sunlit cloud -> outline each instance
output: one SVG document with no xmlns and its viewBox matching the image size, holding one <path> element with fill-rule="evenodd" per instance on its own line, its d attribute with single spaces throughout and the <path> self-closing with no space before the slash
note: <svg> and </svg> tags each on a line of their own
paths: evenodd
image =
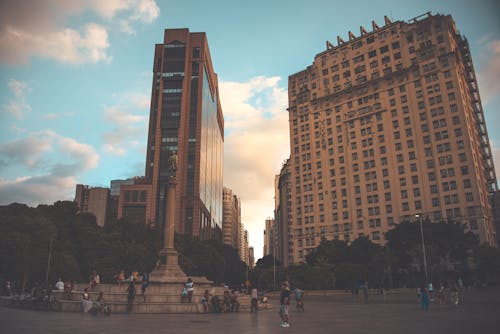
<svg viewBox="0 0 500 334">
<path fill-rule="evenodd" d="M 282 163 L 289 155 L 289 138 L 287 104 L 287 91 L 279 86 L 280 78 L 259 76 L 251 79 L 246 82 L 220 82 L 220 88 L 221 102 L 225 119 L 224 176 L 224 183 L 242 200 L 242 221 L 249 232 L 250 242 L 255 248 L 256 254 L 260 254 L 262 247 L 262 235 L 266 218 L 273 216 L 274 204 L 274 179 L 279 170 Z"/>
<path fill-rule="evenodd" d="M 145 138 L 147 134 L 147 127 L 149 111 L 148 109 L 150 99 L 145 94 L 133 93 L 121 95 L 117 97 L 119 99 L 118 104 L 106 108 L 104 112 L 104 118 L 107 123 L 112 124 L 113 128 L 102 134 L 103 143 L 102 150 L 109 154 L 123 156 L 131 149 L 135 149 L 146 143 Z"/>
<path fill-rule="evenodd" d="M 491 99 L 499 95 L 500 95 L 500 40 L 491 40 L 493 41 L 484 42 L 483 50 L 481 59 L 480 69 L 478 73 L 478 83 L 480 87 L 480 90 L 483 101 L 486 103 Z"/>
<path fill-rule="evenodd" d="M 111 0 L 107 1 L 95 0 L 70 1 L 56 0 L 42 0 L 31 2 L 28 7 L 23 1 L 5 0 L 0 3 L 0 62 L 11 64 L 24 64 L 32 57 L 39 57 L 53 59 L 60 62 L 73 64 L 105 62 L 112 61 L 108 51 L 110 44 L 108 31 L 113 29 L 130 34 L 135 33 L 135 26 L 139 24 L 148 24 L 154 21 L 159 15 L 160 9 L 154 0 Z M 88 11 L 98 14 L 92 22 L 83 22 L 80 27 L 67 26 L 67 22 L 72 18 L 81 16 Z"/>
</svg>

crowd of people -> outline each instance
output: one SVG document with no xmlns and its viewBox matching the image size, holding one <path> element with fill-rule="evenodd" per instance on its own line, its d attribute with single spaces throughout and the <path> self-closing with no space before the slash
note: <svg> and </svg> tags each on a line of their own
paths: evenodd
<svg viewBox="0 0 500 334">
<path fill-rule="evenodd" d="M 455 281 L 445 281 L 441 282 L 437 291 L 435 290 L 432 282 L 422 286 L 417 289 L 417 297 L 420 302 L 422 312 L 423 311 L 429 311 L 429 303 L 435 302 L 437 296 L 437 301 L 439 305 L 449 304 L 457 306 L 463 302 L 463 295 L 465 288 L 463 281 L 460 277 Z"/>
</svg>

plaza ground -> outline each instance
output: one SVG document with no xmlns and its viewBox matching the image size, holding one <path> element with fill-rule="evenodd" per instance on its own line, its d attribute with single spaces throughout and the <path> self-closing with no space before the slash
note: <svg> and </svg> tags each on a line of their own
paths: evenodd
<svg viewBox="0 0 500 334">
<path fill-rule="evenodd" d="M 368 304 L 364 304 L 361 295 L 356 299 L 348 294 L 339 294 L 331 296 L 305 296 L 305 312 L 300 313 L 290 306 L 290 328 L 281 328 L 277 311 L 279 307 L 277 298 L 270 298 L 274 309 L 261 311 L 257 315 L 248 312 L 220 314 L 116 314 L 109 317 L 95 317 L 88 314 L 30 311 L 0 307 L 0 333 L 90 333 L 94 334 L 101 333 L 205 333 L 241 334 L 252 333 L 280 333 L 284 332 L 309 334 L 320 333 L 426 333 L 450 333 L 454 334 L 467 333 L 483 334 L 492 333 L 500 333 L 500 289 L 490 290 L 470 291 L 465 294 L 464 303 L 458 306 L 431 304 L 429 312 L 421 312 L 415 294 L 411 289 L 387 296 L 371 295 Z"/>
</svg>

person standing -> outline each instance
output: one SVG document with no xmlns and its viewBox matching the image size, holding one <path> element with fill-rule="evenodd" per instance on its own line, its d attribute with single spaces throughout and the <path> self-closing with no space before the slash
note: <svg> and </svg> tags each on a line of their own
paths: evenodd
<svg viewBox="0 0 500 334">
<path fill-rule="evenodd" d="M 258 310 L 258 291 L 256 287 L 253 287 L 251 291 L 251 313 L 253 313 L 253 311 L 257 312 Z"/>
<path fill-rule="evenodd" d="M 127 312 L 130 313 L 132 312 L 133 304 L 135 298 L 136 292 L 136 290 L 134 282 L 133 281 L 129 283 L 127 290 L 128 295 L 127 296 Z"/>
<path fill-rule="evenodd" d="M 192 298 L 194 289 L 194 284 L 191 278 L 188 278 L 188 280 L 185 285 L 186 288 L 188 293 L 188 302 L 190 303 L 192 302 Z"/>
<path fill-rule="evenodd" d="M 150 273 L 144 272 L 142 276 L 141 292 L 143 299 L 144 304 L 146 301 L 146 290 L 149 286 L 149 274 Z"/>
<path fill-rule="evenodd" d="M 363 290 L 364 303 L 367 304 L 368 302 L 368 283 L 366 279 L 362 288 Z"/>
<path fill-rule="evenodd" d="M 421 296 L 420 294 L 421 302 L 421 310 L 424 311 L 428 311 L 429 307 L 429 291 L 428 289 L 424 284 L 421 289 Z"/>
<path fill-rule="evenodd" d="M 296 303 L 296 307 L 297 311 L 304 311 L 303 295 L 303 291 L 297 287 L 296 287 L 294 291 Z"/>
<path fill-rule="evenodd" d="M 279 313 L 282 321 L 280 326 L 285 328 L 290 327 L 289 320 L 289 315 L 288 308 L 290 297 L 290 291 L 288 287 L 288 286 L 287 282 L 283 283 L 280 295 L 280 309 Z"/>
</svg>

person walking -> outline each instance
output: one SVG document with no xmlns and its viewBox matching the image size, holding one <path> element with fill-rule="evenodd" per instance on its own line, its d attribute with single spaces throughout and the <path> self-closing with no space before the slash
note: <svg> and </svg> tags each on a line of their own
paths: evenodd
<svg viewBox="0 0 500 334">
<path fill-rule="evenodd" d="M 279 310 L 280 317 L 282 321 L 280 325 L 281 327 L 285 327 L 286 328 L 290 327 L 289 320 L 289 314 L 288 307 L 290 299 L 290 291 L 287 282 L 283 283 L 280 295 L 280 312 Z"/>
<path fill-rule="evenodd" d="M 134 282 L 133 281 L 129 283 L 127 290 L 126 290 L 128 294 L 127 297 L 127 312 L 130 313 L 132 312 L 133 305 L 136 293 L 136 290 Z"/>
</svg>

